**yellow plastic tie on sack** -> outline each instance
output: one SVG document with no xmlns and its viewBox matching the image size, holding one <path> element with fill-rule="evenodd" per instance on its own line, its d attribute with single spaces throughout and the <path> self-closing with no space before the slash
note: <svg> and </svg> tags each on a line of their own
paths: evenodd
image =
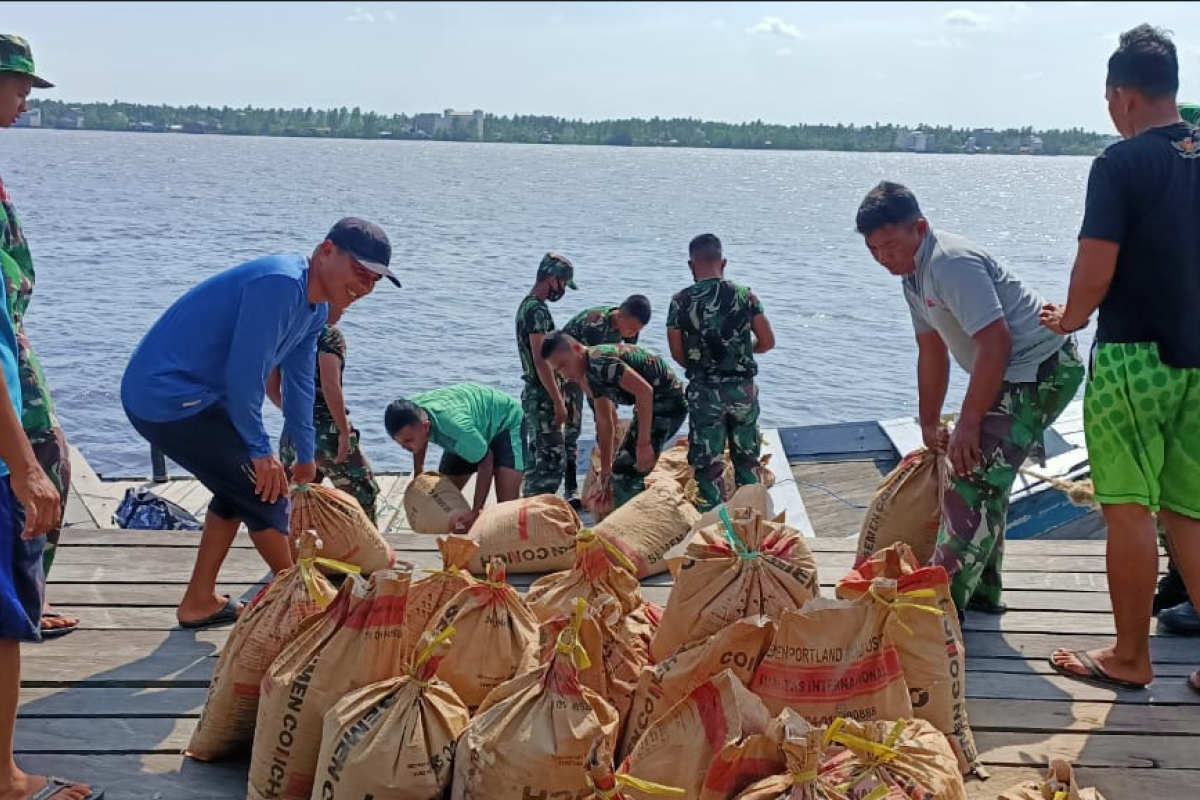
<svg viewBox="0 0 1200 800">
<path fill-rule="evenodd" d="M 586 650 L 580 642 L 579 635 L 587 605 L 586 601 L 582 598 L 576 598 L 576 606 L 571 623 L 559 633 L 556 642 L 556 651 L 571 658 L 577 669 L 584 670 L 591 668 L 591 662 Z"/>
<path fill-rule="evenodd" d="M 313 572 L 314 566 L 323 566 L 333 571 L 348 574 L 361 574 L 361 567 L 336 560 L 321 557 L 299 559 L 298 566 L 307 591 L 312 599 L 322 610 L 329 605 L 330 599 L 318 590 Z"/>
<path fill-rule="evenodd" d="M 616 784 L 610 789 L 602 789 L 596 786 L 590 775 L 586 776 L 588 785 L 594 795 L 601 800 L 612 800 L 620 795 L 623 788 L 629 788 L 645 794 L 667 796 L 681 796 L 685 794 L 685 790 L 681 788 L 662 785 L 624 774 L 616 774 L 612 776 Z"/>
<path fill-rule="evenodd" d="M 636 575 L 637 570 L 634 564 L 617 548 L 590 528 L 584 528 L 576 535 L 576 544 L 578 549 L 584 549 L 594 546 L 598 543 L 603 546 L 607 553 L 614 558 L 619 566 Z"/>
<path fill-rule="evenodd" d="M 792 777 L 794 783 L 812 783 L 818 778 L 818 771 L 816 768 L 812 768 L 799 773 L 793 773 L 791 777 Z"/>
<path fill-rule="evenodd" d="M 889 607 L 893 612 L 909 608 L 916 609 L 939 616 L 944 616 L 945 612 L 941 609 L 927 604 L 908 602 L 904 602 L 901 598 L 924 599 L 936 599 L 936 592 L 932 589 L 921 589 L 898 592 L 896 599 L 888 601 L 883 598 L 876 592 L 876 585 L 873 581 L 868 591 L 873 599 Z M 914 631 L 896 614 L 894 618 L 897 624 L 901 627 L 910 635 L 914 635 Z"/>
<path fill-rule="evenodd" d="M 455 633 L 455 628 L 452 626 L 448 626 L 431 639 L 427 645 L 421 650 L 414 662 L 414 668 L 425 663 L 431 658 L 438 647 L 449 640 Z"/>
<path fill-rule="evenodd" d="M 880 785 L 862 798 L 862 800 L 882 800 L 888 796 L 890 792 L 890 788 L 888 786 Z"/>
</svg>

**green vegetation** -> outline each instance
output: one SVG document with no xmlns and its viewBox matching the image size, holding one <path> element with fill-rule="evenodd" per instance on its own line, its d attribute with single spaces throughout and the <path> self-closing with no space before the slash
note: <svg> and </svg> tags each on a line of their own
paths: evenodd
<svg viewBox="0 0 1200 800">
<path fill-rule="evenodd" d="M 920 126 L 921 135 L 912 136 L 906 127 L 894 125 L 772 125 L 759 121 L 737 124 L 687 119 L 633 119 L 586 121 L 547 116 L 486 116 L 483 121 L 483 141 L 505 142 L 641 146 L 711 147 L 715 148 L 878 152 L 913 149 L 935 152 L 1028 152 L 1052 155 L 1094 155 L 1113 138 L 1081 129 L 1036 131 L 1031 128 L 975 131 L 941 126 Z M 116 102 L 80 104 L 35 99 L 29 106 L 41 109 L 44 127 L 79 127 L 77 117 L 86 129 L 199 132 L 246 135 L 352 138 L 427 139 L 469 141 L 479 139 L 479 127 L 469 116 L 450 121 L 437 114 L 385 116 L 355 108 L 326 110 L 149 106 Z"/>
</svg>

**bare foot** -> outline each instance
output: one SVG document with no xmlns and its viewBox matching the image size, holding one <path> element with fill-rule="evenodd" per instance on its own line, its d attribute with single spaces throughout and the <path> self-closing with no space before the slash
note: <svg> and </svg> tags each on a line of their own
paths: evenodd
<svg viewBox="0 0 1200 800">
<path fill-rule="evenodd" d="M 1097 650 L 1087 651 L 1086 655 L 1090 657 L 1098 668 L 1109 678 L 1134 684 L 1147 685 L 1153 680 L 1153 668 L 1148 659 L 1141 662 L 1125 661 L 1117 658 L 1112 647 Z M 1072 651 L 1061 649 L 1054 652 L 1050 658 L 1053 663 L 1073 674 L 1083 678 L 1094 677 L 1088 668 Z"/>
<path fill-rule="evenodd" d="M 194 604 L 186 600 L 177 608 L 177 620 L 183 625 L 193 624 L 207 619 L 221 611 L 229 604 L 230 600 L 229 596 L 221 596 L 214 594 L 206 603 Z M 238 615 L 244 608 L 244 604 L 238 604 Z"/>
<path fill-rule="evenodd" d="M 6 787 L 0 783 L 0 800 L 27 800 L 46 787 L 49 781 L 46 777 L 29 775 L 18 770 Z M 61 787 L 58 792 L 50 795 L 50 800 L 84 800 L 91 795 L 91 788 L 85 784 L 74 784 Z"/>
<path fill-rule="evenodd" d="M 1189 685 L 1192 690 L 1200 694 L 1200 670 L 1197 670 L 1189 675 L 1188 680 Z"/>
<path fill-rule="evenodd" d="M 47 603 L 44 607 L 40 621 L 40 625 L 43 633 L 61 631 L 72 630 L 78 627 L 80 623 L 80 619 L 73 617 L 64 615 L 58 612 Z"/>
</svg>

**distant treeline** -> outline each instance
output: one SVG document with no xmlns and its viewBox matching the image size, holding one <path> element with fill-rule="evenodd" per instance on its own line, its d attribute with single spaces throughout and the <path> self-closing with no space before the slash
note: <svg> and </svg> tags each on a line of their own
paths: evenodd
<svg viewBox="0 0 1200 800">
<path fill-rule="evenodd" d="M 226 135 L 413 139 L 633 146 L 880 152 L 893 151 L 1026 153 L 1053 155 L 1095 155 L 1114 138 L 1081 129 L 1037 131 L 1030 128 L 995 130 L 922 125 L 914 128 L 883 123 L 869 126 L 706 122 L 691 118 L 584 121 L 549 116 L 448 114 L 382 115 L 359 109 L 285 109 L 154 106 L 116 102 L 83 104 L 35 99 L 29 107 L 40 110 L 42 127 L 169 132 L 218 133 Z"/>
</svg>

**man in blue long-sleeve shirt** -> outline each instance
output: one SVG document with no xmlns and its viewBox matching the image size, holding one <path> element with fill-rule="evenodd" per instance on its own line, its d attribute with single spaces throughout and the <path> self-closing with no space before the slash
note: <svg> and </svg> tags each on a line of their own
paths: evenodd
<svg viewBox="0 0 1200 800">
<path fill-rule="evenodd" d="M 293 564 L 288 535 L 287 476 L 263 426 L 262 413 L 268 375 L 277 367 L 282 367 L 285 432 L 298 450 L 292 479 L 303 485 L 315 477 L 314 375 L 317 340 L 331 306 L 343 309 L 372 290 L 382 276 L 400 285 L 388 267 L 392 251 L 387 236 L 378 226 L 355 217 L 339 221 L 309 258 L 296 254 L 266 256 L 214 275 L 184 294 L 161 316 L 136 349 L 126 369 L 121 386 L 122 403 L 134 429 L 213 492 L 191 581 L 176 613 L 181 626 L 196 627 L 234 621 L 240 608 L 232 599 L 216 595 L 217 575 L 241 522 L 245 523 L 259 552 L 275 574 Z"/>
</svg>

